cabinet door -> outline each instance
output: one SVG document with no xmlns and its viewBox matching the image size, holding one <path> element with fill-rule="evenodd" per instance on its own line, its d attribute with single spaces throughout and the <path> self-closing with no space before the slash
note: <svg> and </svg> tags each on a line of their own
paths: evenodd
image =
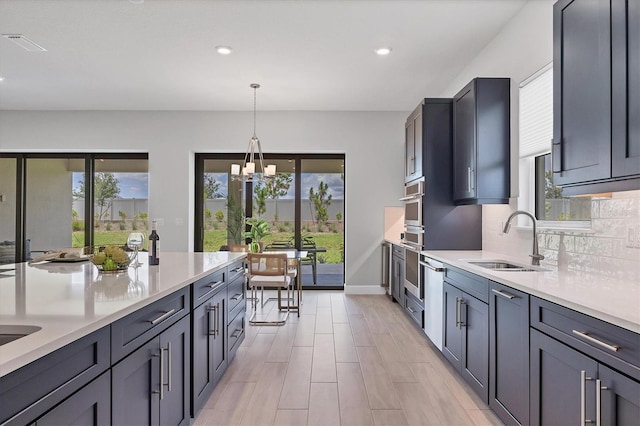
<svg viewBox="0 0 640 426">
<path fill-rule="evenodd" d="M 126 357 L 112 368 L 112 387 L 111 391 L 112 405 L 112 420 L 114 425 L 159 425 L 159 411 L 160 400 L 159 396 L 160 384 L 160 338 L 156 337 Z"/>
<path fill-rule="evenodd" d="M 454 120 L 453 153 L 453 201 L 476 197 L 475 184 L 475 179 L 476 161 L 475 157 L 476 125 L 476 116 L 475 109 L 476 105 L 475 94 L 475 84 L 471 81 L 454 99 Z"/>
<path fill-rule="evenodd" d="M 601 424 L 606 426 L 613 425 L 637 425 L 640 418 L 640 383 L 633 380 L 601 364 L 599 366 L 598 378 L 601 380 Z"/>
<path fill-rule="evenodd" d="M 594 421 L 595 413 L 595 398 L 586 397 L 594 395 L 595 385 L 594 380 L 597 376 L 597 362 L 563 344 L 541 333 L 534 329 L 530 329 L 530 378 L 531 382 L 530 397 L 530 419 L 532 425 L 562 425 L 579 424 L 581 420 L 581 404 L 585 404 L 585 420 Z M 581 379 L 581 371 L 588 378 L 584 383 Z M 585 387 L 585 399 L 582 398 L 581 386 Z"/>
<path fill-rule="evenodd" d="M 479 300 L 464 293 L 462 293 L 463 300 L 460 304 L 463 336 L 462 363 L 461 373 L 464 378 L 482 399 L 485 403 L 488 402 L 489 366 L 489 310 L 487 304 Z"/>
<path fill-rule="evenodd" d="M 611 2 L 612 14 L 612 122 L 612 177 L 621 177 L 640 174 L 640 3 L 636 0 L 614 0 Z"/>
<path fill-rule="evenodd" d="M 461 313 L 460 310 L 460 302 L 462 299 L 462 292 L 445 281 L 443 287 L 443 346 L 442 351 L 446 358 L 453 364 L 456 369 L 460 370 L 462 359 L 462 330 L 460 326 Z"/>
<path fill-rule="evenodd" d="M 214 329 L 213 311 L 211 307 L 211 302 L 207 301 L 192 311 L 192 322 L 193 326 L 192 334 L 192 403 L 191 412 L 194 417 L 199 411 L 212 393 L 215 386 L 214 379 L 213 356 L 213 338 L 212 334 Z"/>
<path fill-rule="evenodd" d="M 414 123 L 413 127 L 414 133 L 414 145 L 413 143 L 414 151 L 414 169 L 413 178 L 417 178 L 423 176 L 422 167 L 423 145 L 422 112 L 422 107 L 420 107 L 420 113 L 414 117 Z"/>
<path fill-rule="evenodd" d="M 109 425 L 111 422 L 111 397 L 110 393 L 111 385 L 111 373 L 108 371 L 102 375 L 37 420 L 36 425 L 76 425 L 80 426 L 99 425 Z"/>
<path fill-rule="evenodd" d="M 560 185 L 607 178 L 611 178 L 611 73 L 610 69 L 611 53 L 611 34 L 609 0 L 560 0 L 554 6 L 554 123 L 553 158 L 554 183 Z"/>
<path fill-rule="evenodd" d="M 188 425 L 190 421 L 189 391 L 190 375 L 189 367 L 190 341 L 190 324 L 188 315 L 160 335 L 160 347 L 163 355 L 161 364 L 162 372 L 161 377 L 163 390 L 160 402 L 160 422 L 164 425 Z"/>
<path fill-rule="evenodd" d="M 404 261 L 401 257 L 397 256 L 392 256 L 392 295 L 395 300 L 403 306 L 404 306 Z"/>
<path fill-rule="evenodd" d="M 215 386 L 226 370 L 227 366 L 227 343 L 226 338 L 227 316 L 227 310 L 226 306 L 227 300 L 227 291 L 222 291 L 212 297 L 210 304 L 213 324 L 212 325 L 212 356 L 213 382 Z"/>
<path fill-rule="evenodd" d="M 490 358 L 490 384 L 489 405 L 505 424 L 529 424 L 529 295 L 496 283 L 491 282 L 490 303 L 489 302 L 490 314 L 489 352 Z"/>
</svg>

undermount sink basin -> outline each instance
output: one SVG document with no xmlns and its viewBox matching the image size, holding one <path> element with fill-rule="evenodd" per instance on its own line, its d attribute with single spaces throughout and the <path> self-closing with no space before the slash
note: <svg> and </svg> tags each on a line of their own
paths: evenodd
<svg viewBox="0 0 640 426">
<path fill-rule="evenodd" d="M 539 271 L 547 271 L 544 268 L 528 266 L 509 262 L 501 260 L 485 260 L 481 261 L 468 261 L 468 263 L 488 269 L 502 271 L 526 272 Z"/>
<path fill-rule="evenodd" d="M 0 346 L 11 342 L 31 334 L 37 331 L 41 330 L 41 327 L 36 326 L 22 325 L 0 325 Z"/>
</svg>

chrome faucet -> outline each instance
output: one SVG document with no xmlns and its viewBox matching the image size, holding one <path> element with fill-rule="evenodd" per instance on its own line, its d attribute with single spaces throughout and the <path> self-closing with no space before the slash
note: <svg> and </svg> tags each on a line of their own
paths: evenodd
<svg viewBox="0 0 640 426">
<path fill-rule="evenodd" d="M 537 227 L 537 221 L 534 215 L 527 211 L 517 210 L 511 214 L 507 220 L 503 230 L 505 234 L 509 232 L 511 220 L 517 215 L 522 214 L 530 217 L 533 223 L 533 254 L 529 256 L 532 257 L 532 265 L 540 266 L 540 260 L 544 259 L 544 256 L 539 254 L 538 240 Z"/>
</svg>

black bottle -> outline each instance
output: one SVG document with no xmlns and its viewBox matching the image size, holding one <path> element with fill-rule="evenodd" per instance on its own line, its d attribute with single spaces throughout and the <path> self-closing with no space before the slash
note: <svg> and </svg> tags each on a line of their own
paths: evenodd
<svg viewBox="0 0 640 426">
<path fill-rule="evenodd" d="M 149 265 L 159 265 L 159 237 L 156 231 L 156 221 L 152 221 L 152 230 L 149 236 Z"/>
</svg>

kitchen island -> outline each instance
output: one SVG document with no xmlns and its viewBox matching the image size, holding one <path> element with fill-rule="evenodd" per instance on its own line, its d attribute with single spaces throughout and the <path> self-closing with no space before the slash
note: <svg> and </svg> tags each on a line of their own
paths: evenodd
<svg viewBox="0 0 640 426">
<path fill-rule="evenodd" d="M 222 375 L 230 358 L 244 336 L 244 253 L 224 252 L 199 253 L 163 252 L 160 266 L 144 265 L 115 274 L 101 273 L 89 261 L 6 265 L 16 269 L 0 273 L 0 329 L 9 330 L 27 326 L 31 333 L 0 346 L 0 395 L 2 410 L 0 424 L 17 424 L 34 421 L 43 416 L 59 415 L 55 409 L 69 402 L 95 407 L 94 418 L 116 422 L 110 413 L 128 412 L 115 407 L 121 394 L 134 390 L 129 381 L 137 374 L 150 372 L 145 396 L 127 394 L 121 404 L 137 403 L 142 413 L 149 412 L 151 424 L 162 418 L 164 412 L 183 415 L 175 424 L 187 424 L 189 415 L 198 409 L 190 403 L 190 396 L 203 394 L 203 390 L 192 388 L 191 357 L 201 358 L 202 353 L 193 350 L 192 332 L 196 307 L 210 313 L 194 321 L 197 327 L 204 327 L 212 347 L 222 349 L 222 361 L 218 362 L 217 369 Z M 217 382 L 201 384 L 209 394 Z M 87 395 L 103 397 L 98 401 L 85 401 Z M 58 417 L 52 416 L 42 421 L 57 421 Z M 75 411 L 66 406 L 61 414 Z M 142 409 L 144 403 L 149 403 L 149 410 Z M 100 384 L 101 388 L 83 392 Z"/>
</svg>

